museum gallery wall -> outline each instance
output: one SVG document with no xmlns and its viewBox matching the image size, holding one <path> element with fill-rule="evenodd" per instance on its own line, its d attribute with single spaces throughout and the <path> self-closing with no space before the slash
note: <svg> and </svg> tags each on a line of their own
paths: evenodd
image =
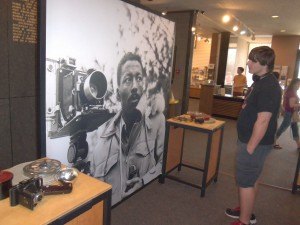
<svg viewBox="0 0 300 225">
<path fill-rule="evenodd" d="M 45 49 L 46 53 L 45 64 L 45 99 L 40 100 L 45 110 L 45 134 L 46 156 L 59 160 L 66 165 L 76 167 L 81 171 L 113 185 L 112 196 L 112 204 L 115 204 L 161 174 L 165 128 L 165 117 L 169 95 L 175 38 L 174 35 L 175 23 L 156 14 L 123 1 L 115 0 L 106 1 L 102 0 L 52 0 L 46 2 L 46 38 Z"/>
</svg>

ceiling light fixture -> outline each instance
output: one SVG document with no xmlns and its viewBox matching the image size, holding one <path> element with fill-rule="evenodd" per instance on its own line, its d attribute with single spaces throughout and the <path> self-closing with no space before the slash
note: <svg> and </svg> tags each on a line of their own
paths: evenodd
<svg viewBox="0 0 300 225">
<path fill-rule="evenodd" d="M 241 30 L 240 33 L 240 35 L 242 35 L 246 34 L 246 31 L 245 30 Z"/>
<path fill-rule="evenodd" d="M 279 18 L 279 16 L 277 15 L 272 15 L 271 17 L 275 19 L 275 18 Z"/>
<path fill-rule="evenodd" d="M 223 23 L 225 23 L 225 21 L 229 22 L 228 18 L 232 19 L 234 21 L 231 23 L 229 23 L 235 25 L 232 28 L 233 32 L 236 32 L 240 30 L 240 32 L 236 35 L 246 35 L 248 37 L 252 37 L 252 40 L 255 40 L 255 35 L 254 31 L 241 21 L 236 17 L 233 15 L 225 14 L 222 19 Z M 230 30 L 228 29 L 227 29 L 228 31 Z"/>
<path fill-rule="evenodd" d="M 223 23 L 228 23 L 231 19 L 232 18 L 228 15 L 224 15 L 222 19 Z"/>
<path fill-rule="evenodd" d="M 239 30 L 239 26 L 238 25 L 234 25 L 232 29 L 234 30 L 232 31 L 238 31 Z"/>
</svg>

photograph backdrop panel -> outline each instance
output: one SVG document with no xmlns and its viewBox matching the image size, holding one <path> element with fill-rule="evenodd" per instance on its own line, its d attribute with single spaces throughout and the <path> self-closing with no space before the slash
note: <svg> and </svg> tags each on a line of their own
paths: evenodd
<svg viewBox="0 0 300 225">
<path fill-rule="evenodd" d="M 161 173 L 164 140 L 165 122 L 170 86 L 174 46 L 174 39 L 175 23 L 163 17 L 128 3 L 118 0 L 107 1 L 103 0 L 48 0 L 46 4 L 46 23 L 45 98 L 46 152 L 47 157 L 57 159 L 69 166 L 76 167 L 81 171 L 112 184 L 113 188 L 113 204 L 118 202 L 155 178 Z"/>
</svg>

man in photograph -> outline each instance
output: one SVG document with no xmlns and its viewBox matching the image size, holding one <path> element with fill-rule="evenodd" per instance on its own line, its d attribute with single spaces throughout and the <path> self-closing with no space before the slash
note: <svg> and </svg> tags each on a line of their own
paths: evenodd
<svg viewBox="0 0 300 225">
<path fill-rule="evenodd" d="M 93 143 L 89 143 L 89 148 L 90 154 L 89 159 L 91 162 L 91 175 L 104 181 L 112 185 L 112 204 L 118 203 L 121 199 L 129 195 L 161 174 L 164 141 L 165 125 L 165 117 L 162 110 L 151 110 L 147 112 L 147 108 L 156 106 L 149 105 L 149 100 L 154 98 L 147 95 L 147 78 L 140 56 L 132 53 L 128 53 L 120 60 L 117 71 L 117 97 L 121 104 L 121 110 L 112 118 L 97 129 L 91 139 Z"/>
<path fill-rule="evenodd" d="M 249 68 L 249 72 L 256 76 L 257 78 L 245 98 L 237 123 L 238 138 L 236 162 L 236 180 L 238 188 L 239 200 L 239 206 L 234 209 L 227 209 L 225 213 L 230 217 L 238 219 L 230 225 L 241 225 L 256 224 L 256 219 L 253 210 L 258 187 L 258 179 L 262 171 L 265 160 L 267 156 L 273 148 L 277 126 L 277 117 L 281 101 L 281 89 L 277 80 L 272 73 L 274 67 L 275 55 L 274 51 L 270 47 L 264 46 L 253 48 L 249 55 L 247 64 Z"/>
</svg>

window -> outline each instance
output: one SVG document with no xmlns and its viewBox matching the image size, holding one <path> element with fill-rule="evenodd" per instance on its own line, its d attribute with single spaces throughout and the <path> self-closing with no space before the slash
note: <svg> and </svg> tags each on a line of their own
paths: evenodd
<svg viewBox="0 0 300 225">
<path fill-rule="evenodd" d="M 227 85 L 232 85 L 233 83 L 233 78 L 236 73 L 235 62 L 237 49 L 235 48 L 229 48 L 228 51 L 227 63 L 226 70 L 225 79 L 224 84 Z"/>
</svg>

